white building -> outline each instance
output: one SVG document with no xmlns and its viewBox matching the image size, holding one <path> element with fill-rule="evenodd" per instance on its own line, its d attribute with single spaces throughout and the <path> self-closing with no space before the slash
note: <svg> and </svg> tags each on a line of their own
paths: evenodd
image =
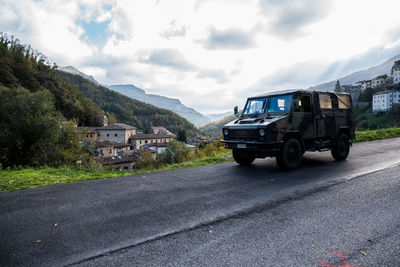
<svg viewBox="0 0 400 267">
<path fill-rule="evenodd" d="M 122 123 L 115 123 L 113 124 L 97 128 L 97 140 L 100 141 L 108 141 L 122 143 L 128 143 L 130 137 L 134 136 L 136 133 L 136 128 L 132 126 Z"/>
<path fill-rule="evenodd" d="M 395 61 L 394 65 L 392 67 L 391 72 L 391 76 L 393 80 L 393 84 L 399 84 L 400 82 L 400 60 L 396 61 Z"/>
<path fill-rule="evenodd" d="M 373 112 L 387 111 L 392 109 L 396 104 L 400 104 L 400 91 L 390 90 L 391 91 L 387 91 L 376 93 L 373 96 L 372 102 L 373 108 Z"/>
<path fill-rule="evenodd" d="M 372 79 L 371 83 L 371 87 L 373 88 L 378 87 L 385 85 L 386 81 L 387 81 L 388 77 L 387 75 L 381 75 L 379 76 L 378 76 L 373 79 Z"/>
</svg>

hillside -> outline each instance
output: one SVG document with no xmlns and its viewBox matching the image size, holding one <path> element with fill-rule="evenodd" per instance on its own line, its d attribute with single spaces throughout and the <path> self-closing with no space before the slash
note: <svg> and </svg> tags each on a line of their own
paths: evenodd
<svg viewBox="0 0 400 267">
<path fill-rule="evenodd" d="M 192 108 L 187 107 L 180 102 L 180 100 L 163 96 L 152 94 L 148 94 L 142 89 L 130 84 L 126 84 L 124 85 L 104 85 L 108 88 L 119 93 L 155 106 L 160 108 L 167 109 L 174 112 L 184 118 L 191 122 L 196 126 L 205 125 L 211 121 L 206 117 Z"/>
<path fill-rule="evenodd" d="M 181 128 L 186 130 L 189 136 L 199 134 L 199 130 L 192 124 L 185 119 L 168 110 L 161 109 L 145 103 L 127 97 L 96 84 L 80 76 L 71 74 L 57 70 L 57 66 L 51 67 L 46 63 L 46 57 L 42 54 L 28 46 L 20 44 L 18 40 L 0 33 L 0 85 L 12 88 L 23 87 L 32 92 L 47 90 L 50 92 L 55 104 L 57 110 L 61 112 L 66 119 L 76 119 L 79 126 L 99 126 L 101 115 L 105 113 L 118 121 L 133 125 L 141 130 L 150 129 L 151 126 L 164 126 L 174 132 L 177 132 Z"/>
<path fill-rule="evenodd" d="M 359 81 L 365 80 L 369 80 L 381 75 L 385 74 L 390 75 L 391 69 L 393 65 L 396 60 L 400 60 L 400 55 L 398 55 L 393 57 L 381 64 L 377 66 L 372 67 L 365 70 L 359 71 L 329 82 L 314 86 L 309 89 L 316 90 L 321 90 L 323 91 L 334 90 L 336 82 L 339 80 L 341 85 L 348 85 L 353 84 Z"/>
<path fill-rule="evenodd" d="M 229 114 L 231 115 L 227 115 L 221 119 L 214 122 L 208 124 L 204 126 L 200 127 L 200 130 L 204 132 L 206 134 L 212 137 L 216 137 L 222 134 L 221 130 L 224 125 L 236 119 L 237 117 L 233 114 Z"/>
<path fill-rule="evenodd" d="M 203 115 L 192 108 L 187 107 L 180 102 L 180 100 L 154 94 L 147 94 L 144 90 L 139 88 L 134 85 L 130 84 L 123 84 L 119 85 L 101 85 L 107 88 L 117 92 L 134 99 L 150 104 L 154 106 L 172 111 L 184 118 L 185 118 L 192 123 L 197 126 L 204 125 L 212 121 L 208 117 Z M 99 85 L 100 85 L 93 76 L 86 74 L 71 66 L 65 67 L 58 67 L 59 70 L 73 74 L 79 75 Z"/>
<path fill-rule="evenodd" d="M 122 94 L 113 91 L 103 86 L 94 83 L 80 76 L 60 71 L 58 72 L 58 76 L 69 81 L 73 85 L 77 86 L 82 93 L 108 114 L 112 115 L 117 121 L 129 124 L 144 130 L 150 130 L 151 126 L 163 126 L 175 133 L 177 133 L 179 129 L 185 129 L 190 137 L 191 136 L 199 134 L 199 130 L 191 123 L 185 119 L 170 111 L 165 109 L 161 109 L 152 105 L 130 98 Z"/>
</svg>

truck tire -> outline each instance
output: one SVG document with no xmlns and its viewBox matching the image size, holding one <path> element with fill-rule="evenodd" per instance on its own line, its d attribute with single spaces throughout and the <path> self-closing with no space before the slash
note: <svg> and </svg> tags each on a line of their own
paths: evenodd
<svg viewBox="0 0 400 267">
<path fill-rule="evenodd" d="M 276 161 L 278 165 L 281 169 L 288 170 L 296 169 L 300 164 L 301 163 L 302 155 L 302 151 L 301 146 L 298 140 L 294 138 L 289 138 L 283 145 L 281 149 L 281 150 L 276 157 Z"/>
<path fill-rule="evenodd" d="M 255 155 L 245 151 L 233 150 L 232 152 L 234 160 L 239 164 L 243 166 L 248 166 L 252 164 L 252 163 L 255 159 Z"/>
<path fill-rule="evenodd" d="M 331 152 L 332 155 L 335 160 L 340 161 L 345 160 L 347 157 L 349 153 L 350 149 L 350 144 L 348 135 L 343 133 L 339 135 L 334 146 L 332 147 Z"/>
</svg>

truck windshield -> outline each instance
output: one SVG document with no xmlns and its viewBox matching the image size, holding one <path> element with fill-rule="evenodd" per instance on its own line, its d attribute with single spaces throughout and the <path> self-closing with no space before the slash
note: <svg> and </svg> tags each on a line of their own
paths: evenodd
<svg viewBox="0 0 400 267">
<path fill-rule="evenodd" d="M 261 98 L 257 99 L 252 99 L 248 100 L 248 101 L 243 112 L 243 115 L 256 115 L 264 112 L 266 102 L 267 98 Z"/>
<path fill-rule="evenodd" d="M 292 99 L 292 95 L 284 95 L 280 96 L 276 96 L 270 97 L 270 102 L 267 111 L 269 113 L 274 113 L 278 112 L 280 113 L 285 112 L 283 113 L 289 112 L 290 108 L 291 101 Z"/>
</svg>

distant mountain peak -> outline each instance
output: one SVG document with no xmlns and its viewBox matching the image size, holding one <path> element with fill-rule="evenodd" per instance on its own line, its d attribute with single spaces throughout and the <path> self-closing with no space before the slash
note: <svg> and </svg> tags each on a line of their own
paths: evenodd
<svg viewBox="0 0 400 267">
<path fill-rule="evenodd" d="M 69 73 L 82 76 L 83 77 L 93 82 L 98 85 L 100 85 L 100 83 L 95 80 L 95 79 L 92 75 L 88 75 L 80 71 L 74 67 L 72 66 L 68 66 L 64 67 L 58 67 L 58 71 L 59 70 Z"/>
</svg>

